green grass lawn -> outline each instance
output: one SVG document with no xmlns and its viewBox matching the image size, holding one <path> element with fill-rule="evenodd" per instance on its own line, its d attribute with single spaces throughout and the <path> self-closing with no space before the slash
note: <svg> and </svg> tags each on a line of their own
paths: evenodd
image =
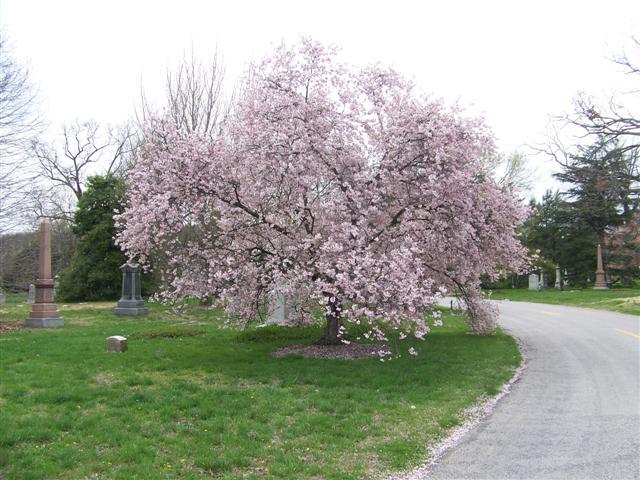
<svg viewBox="0 0 640 480">
<path fill-rule="evenodd" d="M 461 421 L 461 412 L 484 396 L 496 394 L 502 384 L 508 380 L 522 360 L 513 339 L 501 332 L 491 337 L 471 336 L 458 316 L 444 315 L 444 326 L 433 331 L 424 342 L 402 343 L 403 350 L 414 344 L 420 356 L 405 355 L 384 364 L 377 360 L 316 360 L 299 357 L 273 358 L 270 351 L 282 345 L 312 342 L 320 336 L 320 328 L 292 329 L 273 327 L 241 331 L 220 328 L 219 313 L 195 308 L 179 316 L 167 313 L 161 305 L 153 305 L 147 319 L 121 318 L 110 313 L 115 303 L 59 304 L 66 326 L 53 330 L 21 330 L 0 334 L 0 479 L 99 479 L 220 478 L 347 479 L 366 478 L 415 466 L 425 459 L 426 449 Z M 8 304 L 0 307 L 0 320 L 21 321 L 28 316 L 29 305 L 16 305 L 17 297 L 9 295 Z M 129 338 L 129 351 L 123 354 L 105 353 L 105 338 L 111 335 L 123 335 Z"/>
<path fill-rule="evenodd" d="M 524 289 L 497 289 L 491 291 L 491 298 L 497 300 L 508 299 L 514 301 L 519 301 L 576 306 L 615 311 L 635 315 L 640 315 L 640 288 L 633 289 L 616 288 L 607 290 L 597 290 L 589 289 L 560 291 L 553 289 L 547 289 L 539 291 L 531 291 Z"/>
</svg>

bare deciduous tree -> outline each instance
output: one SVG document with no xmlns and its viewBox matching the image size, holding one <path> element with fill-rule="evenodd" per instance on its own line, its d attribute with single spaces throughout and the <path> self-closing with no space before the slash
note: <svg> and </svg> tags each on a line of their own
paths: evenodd
<svg viewBox="0 0 640 480">
<path fill-rule="evenodd" d="M 134 149 L 133 139 L 134 133 L 130 125 L 118 130 L 102 128 L 95 122 L 91 121 L 64 126 L 62 137 L 62 146 L 58 148 L 54 143 L 47 143 L 37 140 L 32 142 L 30 152 L 37 162 L 42 183 L 32 190 L 32 206 L 37 212 L 55 218 L 70 219 L 73 206 L 82 196 L 86 179 L 92 174 L 122 174 L 128 164 L 128 157 Z"/>
<path fill-rule="evenodd" d="M 615 151 L 611 154 L 620 155 L 626 162 L 624 167 L 626 178 L 630 179 L 631 194 L 636 195 L 640 188 L 638 173 L 640 153 L 640 112 L 633 113 L 633 108 L 640 106 L 640 84 L 637 88 L 611 96 L 605 105 L 601 105 L 592 97 L 584 93 L 579 93 L 574 101 L 574 113 L 555 117 L 553 122 L 549 127 L 548 138 L 545 145 L 531 148 L 537 152 L 546 155 L 555 160 L 563 171 L 573 170 L 577 152 L 601 142 L 610 145 L 615 145 Z M 640 40 L 632 37 L 633 55 L 624 54 L 615 56 L 610 60 L 622 67 L 625 74 L 632 76 L 635 81 L 640 81 Z"/>
<path fill-rule="evenodd" d="M 31 141 L 42 131 L 43 122 L 38 112 L 36 92 L 29 80 L 29 71 L 13 58 L 5 37 L 0 33 L 0 234 L 11 230 L 23 222 L 26 188 L 32 181 L 35 174 L 26 163 L 24 154 Z"/>
<path fill-rule="evenodd" d="M 568 124 L 578 128 L 585 136 L 604 137 L 610 140 L 620 141 L 620 150 L 624 152 L 632 150 L 636 151 L 640 149 L 640 118 L 637 111 L 635 115 L 627 106 L 623 105 L 623 100 L 627 105 L 640 102 L 640 84 L 639 87 L 615 97 L 610 98 L 606 106 L 600 106 L 589 96 L 585 94 L 579 94 L 575 101 L 575 113 L 561 118 Z M 634 52 L 632 57 L 625 53 L 611 59 L 623 68 L 625 74 L 630 75 L 640 81 L 640 39 L 632 38 Z M 639 57 L 634 60 L 633 56 Z"/>
<path fill-rule="evenodd" d="M 485 160 L 485 164 L 488 170 L 501 186 L 517 194 L 522 194 L 531 189 L 532 182 L 535 178 L 533 169 L 527 162 L 527 157 L 518 152 L 514 152 L 508 155 L 497 155 Z"/>
<path fill-rule="evenodd" d="M 166 74 L 165 93 L 166 97 L 160 109 L 164 109 L 177 127 L 179 131 L 186 135 L 196 132 L 211 138 L 218 134 L 228 106 L 223 100 L 224 67 L 220 56 L 217 50 L 208 62 L 203 62 L 197 58 L 192 48 L 190 56 L 185 54 L 175 70 L 168 69 Z M 140 124 L 155 113 L 155 109 L 150 107 L 144 89 L 141 94 L 141 113 Z"/>
</svg>

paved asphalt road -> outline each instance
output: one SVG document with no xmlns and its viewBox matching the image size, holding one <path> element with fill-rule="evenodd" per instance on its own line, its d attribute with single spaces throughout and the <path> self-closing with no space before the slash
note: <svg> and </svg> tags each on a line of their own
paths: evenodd
<svg viewBox="0 0 640 480">
<path fill-rule="evenodd" d="M 429 479 L 616 479 L 640 479 L 640 317 L 595 310 L 517 302 L 499 302 L 501 314 L 500 324 L 522 342 L 527 361 L 527 368 L 508 396 L 501 401 L 489 419 L 467 434 L 458 446 L 448 451 L 433 469 Z"/>
</svg>

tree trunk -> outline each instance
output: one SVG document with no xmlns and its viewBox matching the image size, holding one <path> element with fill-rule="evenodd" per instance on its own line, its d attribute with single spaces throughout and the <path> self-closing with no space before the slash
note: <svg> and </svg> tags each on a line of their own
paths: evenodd
<svg viewBox="0 0 640 480">
<path fill-rule="evenodd" d="M 323 335 L 316 343 L 319 345 L 338 345 L 342 344 L 340 336 L 340 328 L 342 325 L 341 311 L 342 311 L 340 303 L 333 296 L 329 298 L 334 298 L 333 302 L 329 301 L 329 313 L 325 315 L 327 323 Z"/>
</svg>

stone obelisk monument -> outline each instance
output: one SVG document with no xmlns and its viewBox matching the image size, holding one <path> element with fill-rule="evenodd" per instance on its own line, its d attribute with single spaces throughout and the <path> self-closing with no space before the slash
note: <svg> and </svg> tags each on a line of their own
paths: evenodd
<svg viewBox="0 0 640 480">
<path fill-rule="evenodd" d="M 595 283 L 593 289 L 608 289 L 605 277 L 605 272 L 603 268 L 603 262 L 602 257 L 601 246 L 602 245 L 598 244 L 597 249 L 597 263 L 596 276 Z"/>
<path fill-rule="evenodd" d="M 25 322 L 25 326 L 31 328 L 50 328 L 63 327 L 64 323 L 63 318 L 60 317 L 53 299 L 54 278 L 52 278 L 51 265 L 51 222 L 46 218 L 41 221 L 40 227 L 39 238 L 38 278 L 35 282 L 36 292 L 35 299 L 30 316 Z"/>
</svg>

